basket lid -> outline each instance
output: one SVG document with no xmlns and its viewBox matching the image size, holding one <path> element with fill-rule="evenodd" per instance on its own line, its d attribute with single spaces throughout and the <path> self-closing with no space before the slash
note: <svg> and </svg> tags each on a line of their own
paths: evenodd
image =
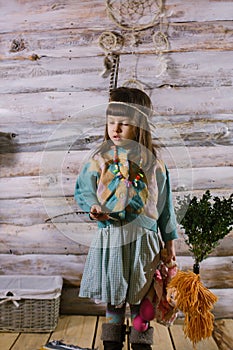
<svg viewBox="0 0 233 350">
<path fill-rule="evenodd" d="M 46 276 L 24 275 L 9 275 L 7 276 L 0 276 L 0 297 L 1 299 L 9 297 L 14 297 L 32 299 L 48 299 L 55 298 L 60 296 L 63 282 L 62 276 Z"/>
</svg>

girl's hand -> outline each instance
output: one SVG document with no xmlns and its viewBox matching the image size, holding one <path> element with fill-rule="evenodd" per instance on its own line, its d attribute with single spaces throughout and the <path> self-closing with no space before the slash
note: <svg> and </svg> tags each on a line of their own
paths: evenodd
<svg viewBox="0 0 233 350">
<path fill-rule="evenodd" d="M 172 239 L 171 241 L 167 241 L 165 244 L 166 252 L 167 250 L 166 262 L 169 263 L 176 260 L 175 247 L 174 242 Z"/>
<path fill-rule="evenodd" d="M 90 218 L 97 221 L 104 221 L 109 219 L 109 215 L 105 213 L 102 212 L 101 206 L 97 205 L 93 205 L 91 208 L 90 214 Z"/>
</svg>

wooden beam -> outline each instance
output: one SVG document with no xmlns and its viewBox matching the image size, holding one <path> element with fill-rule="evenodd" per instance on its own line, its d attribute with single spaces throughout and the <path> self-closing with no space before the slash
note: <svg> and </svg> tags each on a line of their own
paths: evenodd
<svg viewBox="0 0 233 350">
<path fill-rule="evenodd" d="M 0 85 L 0 93 L 24 93 L 28 92 L 32 93 L 53 92 L 66 92 L 67 94 L 85 90 L 101 90 L 108 91 L 109 83 L 109 79 L 104 79 L 99 76 L 104 69 L 102 56 L 96 56 L 94 57 L 65 58 L 63 57 L 41 57 L 40 63 L 26 59 L 20 60 L 7 61 L 3 60 L 1 64 L 1 68 L 2 72 L 8 71 L 7 75 L 3 77 L 4 84 Z M 173 87 L 176 89 L 188 87 L 196 88 L 207 88 L 213 90 L 213 86 L 230 86 L 229 77 L 231 73 L 231 51 L 215 51 L 211 52 L 205 51 L 197 51 L 194 56 L 193 52 L 172 53 L 164 54 L 169 61 L 167 70 L 159 77 L 159 69 L 155 54 L 151 53 L 142 54 L 138 57 L 134 56 L 130 53 L 121 57 L 119 72 L 118 87 L 132 77 L 132 66 L 137 65 L 137 75 L 139 75 L 141 83 L 155 93 L 158 88 L 162 86 Z M 215 89 L 215 95 L 219 91 Z M 212 105 L 209 101 L 207 105 Z"/>
<path fill-rule="evenodd" d="M 33 31 L 47 31 L 57 29 L 57 30 L 79 28 L 100 28 L 117 28 L 107 15 L 104 4 L 101 0 L 87 1 L 77 3 L 69 0 L 61 4 L 48 4 L 45 0 L 41 0 L 34 5 L 28 0 L 22 2 L 14 2 L 14 10 L 18 13 L 23 13 L 24 17 L 16 16 L 11 7 L 8 3 L 2 5 L 2 19 L 0 29 L 0 33 L 14 32 L 16 27 L 19 32 L 27 32 L 29 28 Z M 175 0 L 167 0 L 165 6 L 166 13 L 169 15 L 170 22 L 179 23 L 194 21 L 199 22 L 210 22 L 219 20 L 224 21 L 232 21 L 231 10 L 231 4 L 227 1 L 208 1 L 198 3 L 198 7 L 194 0 L 184 3 L 180 3 Z M 64 22 L 64 15 L 66 19 Z"/>
<path fill-rule="evenodd" d="M 178 168 L 188 168 L 191 166 L 194 168 L 210 167 L 214 168 L 216 167 L 233 166 L 232 158 L 233 154 L 232 146 L 203 146 L 201 149 L 201 158 L 200 155 L 200 147 L 185 147 L 185 155 L 183 147 L 164 147 L 159 150 L 159 155 L 165 162 L 169 169 Z M 5 177 L 28 176 L 39 176 L 41 169 L 41 162 L 43 158 L 43 152 L 19 152 L 13 153 L 0 154 L 1 174 L 1 178 Z M 83 165 L 85 159 L 87 159 L 90 154 L 90 150 L 82 150 L 84 151 L 76 150 L 75 151 L 69 150 L 65 151 L 59 150 L 48 151 L 48 158 L 50 153 L 52 157 L 60 159 L 61 165 L 61 169 L 67 174 L 73 174 L 77 175 Z M 55 171 L 53 162 L 48 162 L 47 170 L 52 172 Z"/>
<path fill-rule="evenodd" d="M 90 221 L 73 223 L 64 221 L 56 224 L 51 223 L 45 224 L 36 224 L 27 226 L 7 224 L 0 224 L 0 235 L 1 239 L 0 244 L 0 254 L 12 254 L 16 255 L 33 254 L 55 254 L 53 253 L 64 255 L 70 254 L 79 255 L 83 255 L 87 254 L 90 245 L 96 233 L 97 229 L 96 224 Z M 210 256 L 217 257 L 232 256 L 233 236 L 233 231 L 221 240 Z M 187 244 L 185 243 L 182 230 L 178 230 L 179 238 L 175 242 L 177 256 L 190 256 L 189 248 Z"/>
<path fill-rule="evenodd" d="M 2 178 L 0 185 L 0 199 L 36 198 L 41 195 L 45 203 L 48 198 L 58 198 L 64 196 L 64 203 L 65 201 L 65 196 L 69 197 L 74 195 L 74 191 L 77 175 L 63 173 L 60 168 L 56 164 L 53 173 L 47 172 L 40 176 L 26 176 L 7 178 Z M 232 167 L 226 167 L 209 168 L 208 167 L 195 169 L 171 169 L 170 171 L 172 190 L 176 192 L 198 190 L 203 190 L 204 193 L 208 187 L 209 190 L 224 189 L 231 189 L 233 172 Z M 43 172 L 46 170 L 46 165 L 48 161 L 46 161 Z"/>
<path fill-rule="evenodd" d="M 78 297 L 79 289 L 71 287 L 64 287 L 62 292 L 61 303 L 61 313 L 64 314 L 92 315 L 105 315 L 106 304 L 102 303 L 95 303 L 92 299 L 80 298 Z M 213 313 L 216 319 L 227 318 L 233 318 L 233 311 L 231 307 L 233 300 L 233 289 L 231 288 L 219 289 L 210 289 L 218 298 L 217 302 L 214 306 Z M 183 318 L 183 314 L 179 312 L 178 318 L 182 320 Z"/>
<path fill-rule="evenodd" d="M 4 275 L 26 274 L 26 275 L 30 274 L 34 275 L 38 274 L 45 275 L 61 275 L 64 279 L 64 284 L 79 286 L 80 284 L 86 258 L 86 254 L 82 255 L 46 254 L 25 254 L 21 255 L 7 254 L 1 254 L 1 262 L 0 273 Z M 225 257 L 210 257 L 202 262 L 200 272 L 201 280 L 207 288 L 231 288 L 233 284 L 232 265 L 232 256 Z M 194 262 L 193 257 L 183 256 L 178 256 L 177 259 L 180 269 L 185 270 L 192 270 Z"/>
</svg>

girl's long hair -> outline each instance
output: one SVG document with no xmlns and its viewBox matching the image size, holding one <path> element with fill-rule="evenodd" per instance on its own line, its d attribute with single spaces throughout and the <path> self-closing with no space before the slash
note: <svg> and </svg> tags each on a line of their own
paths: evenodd
<svg viewBox="0 0 233 350">
<path fill-rule="evenodd" d="M 111 90 L 109 102 L 106 112 L 106 119 L 109 115 L 113 116 L 117 116 L 128 117 L 132 118 L 132 124 L 136 125 L 136 133 L 135 140 L 141 147 L 142 156 L 143 162 L 143 167 L 148 170 L 155 161 L 157 157 L 157 147 L 153 144 L 152 139 L 151 131 L 148 119 L 152 116 L 153 112 L 153 108 L 152 103 L 149 96 L 144 92 L 136 88 L 122 87 Z M 104 153 L 109 147 L 110 143 L 110 139 L 108 134 L 107 123 L 106 124 L 105 131 L 104 140 L 102 144 L 98 150 Z"/>
</svg>

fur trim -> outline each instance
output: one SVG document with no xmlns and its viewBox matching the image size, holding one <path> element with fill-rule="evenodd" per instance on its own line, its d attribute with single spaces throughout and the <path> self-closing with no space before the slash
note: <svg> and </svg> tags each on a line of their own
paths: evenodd
<svg viewBox="0 0 233 350">
<path fill-rule="evenodd" d="M 129 339 L 131 344 L 145 344 L 152 345 L 153 343 L 153 331 L 154 331 L 153 327 L 149 327 L 147 331 L 143 332 L 140 332 L 136 331 L 132 326 L 131 329 L 129 336 Z"/>
<path fill-rule="evenodd" d="M 111 323 L 105 323 L 103 324 L 102 325 L 102 329 L 101 340 L 106 341 L 116 342 L 121 343 L 124 341 L 125 337 L 126 326 L 124 325 L 115 324 Z"/>
</svg>

